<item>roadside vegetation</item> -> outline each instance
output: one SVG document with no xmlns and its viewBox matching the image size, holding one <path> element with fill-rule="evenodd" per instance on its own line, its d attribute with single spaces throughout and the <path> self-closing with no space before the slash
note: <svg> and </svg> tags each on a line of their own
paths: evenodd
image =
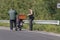
<svg viewBox="0 0 60 40">
<path fill-rule="evenodd" d="M 18 13 L 23 13 L 27 15 L 29 13 L 28 10 L 30 7 L 34 12 L 35 19 L 40 20 L 60 20 L 60 9 L 57 8 L 57 3 L 60 2 L 59 0 L 0 0 L 0 19 L 3 20 L 9 19 L 8 11 L 12 6 L 15 10 L 16 8 L 17 13 L 20 14 Z"/>
<path fill-rule="evenodd" d="M 6 27 L 9 27 L 10 26 L 9 23 L 0 23 L 0 26 L 4 27 L 2 26 Z"/>
</svg>

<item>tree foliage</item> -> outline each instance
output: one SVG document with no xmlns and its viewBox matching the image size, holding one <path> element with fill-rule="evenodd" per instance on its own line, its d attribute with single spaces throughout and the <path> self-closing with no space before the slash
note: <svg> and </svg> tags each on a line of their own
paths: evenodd
<svg viewBox="0 0 60 40">
<path fill-rule="evenodd" d="M 29 13 L 28 10 L 30 8 L 34 11 L 35 15 L 35 19 L 45 20 L 56 19 L 57 20 L 58 19 L 59 21 L 60 18 L 59 17 L 60 13 L 59 15 L 60 12 L 59 9 L 56 8 L 57 2 L 59 1 L 55 0 L 0 0 L 0 19 L 9 19 L 8 10 L 12 7 L 14 7 L 19 15 L 19 13 L 23 13 L 27 15 Z"/>
</svg>

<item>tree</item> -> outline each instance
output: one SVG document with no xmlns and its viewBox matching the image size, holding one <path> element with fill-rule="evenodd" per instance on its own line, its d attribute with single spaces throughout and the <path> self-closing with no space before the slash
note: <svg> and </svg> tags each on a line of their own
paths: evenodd
<svg viewBox="0 0 60 40">
<path fill-rule="evenodd" d="M 54 19 L 56 13 L 57 13 L 56 9 L 57 10 L 56 4 L 57 6 L 57 0 L 44 0 L 44 1 L 46 4 L 46 6 L 45 6 L 47 10 L 48 11 L 50 16 L 51 16 L 52 19 Z"/>
</svg>

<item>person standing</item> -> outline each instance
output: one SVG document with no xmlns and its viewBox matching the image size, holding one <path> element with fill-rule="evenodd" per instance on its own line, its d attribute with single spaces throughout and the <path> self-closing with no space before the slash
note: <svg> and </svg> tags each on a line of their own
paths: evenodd
<svg viewBox="0 0 60 40">
<path fill-rule="evenodd" d="M 8 12 L 8 13 L 10 17 L 10 30 L 13 30 L 13 26 L 14 26 L 16 31 L 17 31 L 16 22 L 16 17 L 17 13 L 15 9 L 13 8 L 11 8 Z"/>
<path fill-rule="evenodd" d="M 29 15 L 28 13 L 29 21 L 29 30 L 33 31 L 31 30 L 33 30 L 33 26 L 34 14 L 32 10 L 33 9 L 29 9 Z"/>
</svg>

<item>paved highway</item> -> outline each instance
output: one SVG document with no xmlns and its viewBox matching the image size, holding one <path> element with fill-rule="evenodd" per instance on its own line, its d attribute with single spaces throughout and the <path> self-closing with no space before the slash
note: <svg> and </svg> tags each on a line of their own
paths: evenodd
<svg viewBox="0 0 60 40">
<path fill-rule="evenodd" d="M 40 33 L 38 33 L 30 31 L 23 30 L 21 31 L 13 31 L 0 29 L 0 40 L 60 40 L 60 37 L 56 36 L 49 35 Z"/>
</svg>

